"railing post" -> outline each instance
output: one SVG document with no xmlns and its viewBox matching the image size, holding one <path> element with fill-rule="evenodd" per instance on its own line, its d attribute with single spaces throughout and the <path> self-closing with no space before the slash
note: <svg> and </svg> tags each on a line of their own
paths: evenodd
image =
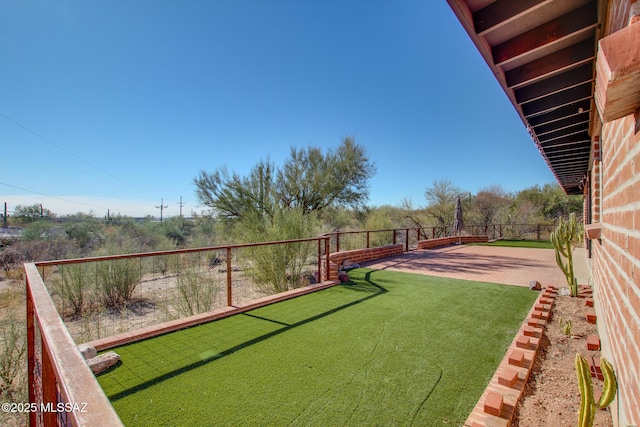
<svg viewBox="0 0 640 427">
<path fill-rule="evenodd" d="M 370 232 L 368 229 L 366 232 L 366 248 L 369 248 L 370 246 Z"/>
<path fill-rule="evenodd" d="M 322 279 L 322 249 L 321 245 L 322 239 L 319 238 L 317 242 L 317 267 L 316 282 L 320 284 L 323 280 Z"/>
<path fill-rule="evenodd" d="M 227 306 L 233 306 L 232 287 L 232 249 L 229 247 L 226 248 L 227 258 L 226 262 L 227 266 Z"/>
<path fill-rule="evenodd" d="M 45 339 L 41 339 L 42 357 L 42 403 L 46 404 L 50 403 L 54 408 L 57 404 L 57 392 L 56 379 L 49 353 L 49 345 Z M 42 413 L 45 426 L 52 426 L 57 425 L 56 419 L 58 415 L 53 411 L 47 411 Z"/>
<path fill-rule="evenodd" d="M 336 234 L 336 252 L 340 252 L 340 233 L 339 230 Z"/>
<path fill-rule="evenodd" d="M 34 305 L 32 298 L 31 288 L 29 278 L 25 270 L 26 284 L 26 298 L 27 332 L 27 350 L 28 396 L 29 402 L 36 403 L 36 393 L 35 388 L 36 384 L 35 377 L 35 362 L 36 358 L 35 349 Z M 37 411 L 29 411 L 29 426 L 36 426 L 37 415 Z"/>
<path fill-rule="evenodd" d="M 409 250 L 409 230 L 408 228 L 404 231 L 406 232 L 405 237 L 405 252 L 408 252 Z"/>
<path fill-rule="evenodd" d="M 329 255 L 330 257 L 330 245 L 328 237 L 325 241 L 325 274 L 326 280 L 329 280 L 330 270 L 329 261 L 330 263 Z"/>
<path fill-rule="evenodd" d="M 394 229 L 393 232 L 393 243 L 394 245 L 397 244 L 397 238 L 396 229 Z"/>
<path fill-rule="evenodd" d="M 539 224 L 537 224 L 537 240 L 540 240 L 541 234 L 541 225 Z"/>
</svg>

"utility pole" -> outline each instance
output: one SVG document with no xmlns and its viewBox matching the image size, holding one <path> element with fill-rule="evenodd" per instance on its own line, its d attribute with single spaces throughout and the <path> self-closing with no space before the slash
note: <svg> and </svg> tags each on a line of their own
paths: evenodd
<svg viewBox="0 0 640 427">
<path fill-rule="evenodd" d="M 179 206 L 180 208 L 180 213 L 179 215 L 181 219 L 182 217 L 182 208 L 185 204 L 182 200 L 182 196 L 180 196 Z"/>
<path fill-rule="evenodd" d="M 161 199 L 161 205 L 155 207 L 160 209 L 161 216 L 160 218 L 161 224 L 163 221 L 163 210 L 168 207 L 167 205 L 163 205 L 163 199 Z"/>
</svg>

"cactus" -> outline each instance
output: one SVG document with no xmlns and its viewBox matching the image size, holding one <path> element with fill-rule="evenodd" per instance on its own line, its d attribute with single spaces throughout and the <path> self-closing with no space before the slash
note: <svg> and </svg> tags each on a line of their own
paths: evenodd
<svg viewBox="0 0 640 427">
<path fill-rule="evenodd" d="M 581 237 L 580 227 L 577 222 L 575 213 L 571 213 L 568 221 L 560 220 L 556 230 L 551 233 L 550 239 L 555 248 L 556 260 L 557 264 L 565 275 L 570 292 L 573 297 L 577 296 L 578 292 L 578 284 L 574 274 L 572 243 L 580 241 Z M 564 260 L 566 258 L 566 264 Z"/>
<path fill-rule="evenodd" d="M 562 329 L 564 335 L 569 336 L 571 335 L 572 327 L 572 322 L 570 319 L 565 321 L 561 318 L 559 320 L 559 324 Z"/>
<path fill-rule="evenodd" d="M 587 361 L 581 354 L 577 353 L 575 361 L 581 397 L 581 402 L 578 427 L 589 427 L 593 426 L 596 409 L 608 407 L 615 397 L 617 390 L 617 382 L 613 368 L 609 362 L 604 358 L 601 359 L 601 367 L 604 377 L 604 384 L 601 397 L 598 402 L 595 402 L 590 370 Z"/>
</svg>

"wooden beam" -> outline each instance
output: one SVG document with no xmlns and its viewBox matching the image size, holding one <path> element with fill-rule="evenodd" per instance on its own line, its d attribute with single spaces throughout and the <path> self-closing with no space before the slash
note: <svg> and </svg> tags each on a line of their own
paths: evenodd
<svg viewBox="0 0 640 427">
<path fill-rule="evenodd" d="M 508 23 L 530 11 L 530 10 L 541 6 L 554 0 L 520 0 L 516 1 L 510 0 L 499 0 L 473 13 L 473 21 L 476 33 L 479 35 L 483 35 L 492 30 Z"/>
<path fill-rule="evenodd" d="M 556 139 L 572 135 L 580 134 L 586 132 L 588 129 L 588 122 L 576 124 L 572 126 L 564 127 L 551 132 L 546 133 L 542 135 L 536 132 L 536 134 L 540 143 L 550 142 Z"/>
<path fill-rule="evenodd" d="M 500 65 L 548 45 L 559 41 L 573 34 L 590 28 L 594 28 L 597 24 L 597 10 L 596 3 L 591 3 L 559 17 L 491 48 L 495 64 Z"/>
<path fill-rule="evenodd" d="M 568 144 L 560 145 L 555 146 L 543 147 L 544 152 L 551 158 L 559 158 L 564 157 L 571 156 L 575 157 L 580 155 L 581 153 L 588 157 L 590 153 L 590 147 L 583 141 L 579 141 L 572 144 Z"/>
<path fill-rule="evenodd" d="M 533 127 L 554 122 L 574 115 L 581 114 L 590 109 L 591 104 L 591 100 L 583 100 L 572 104 L 564 106 L 544 114 L 528 118 L 529 125 Z"/>
<path fill-rule="evenodd" d="M 585 112 L 572 115 L 548 124 L 542 125 L 534 128 L 535 134 L 540 138 L 547 134 L 559 131 L 563 129 L 571 127 L 575 125 L 587 125 L 587 127 L 590 122 L 589 117 L 589 111 L 583 111 Z"/>
<path fill-rule="evenodd" d="M 555 138 L 551 140 L 544 141 L 539 141 L 541 146 L 546 147 L 554 145 L 560 145 L 568 143 L 572 144 L 578 142 L 587 142 L 590 147 L 590 137 L 587 131 L 583 130 L 582 132 L 568 134 L 561 138 Z"/>
<path fill-rule="evenodd" d="M 571 104 L 582 100 L 592 98 L 592 86 L 591 82 L 588 82 L 563 91 L 550 96 L 544 97 L 532 102 L 527 103 L 522 106 L 522 110 L 525 117 L 530 117 L 546 113 L 555 109 L 561 106 Z"/>
<path fill-rule="evenodd" d="M 557 75 L 533 84 L 521 88 L 514 91 L 516 99 L 519 104 L 523 104 L 567 89 L 583 83 L 592 81 L 594 78 L 593 66 L 590 62 L 579 67 L 568 70 Z"/>
<path fill-rule="evenodd" d="M 566 70 L 570 69 L 582 64 L 591 63 L 595 57 L 595 40 L 593 37 L 589 39 L 575 44 L 506 72 L 505 77 L 508 87 L 514 89 Z"/>
</svg>

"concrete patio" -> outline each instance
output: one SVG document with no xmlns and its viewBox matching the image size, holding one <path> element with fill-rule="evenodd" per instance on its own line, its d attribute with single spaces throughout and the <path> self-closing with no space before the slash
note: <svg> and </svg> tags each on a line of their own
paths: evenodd
<svg viewBox="0 0 640 427">
<path fill-rule="evenodd" d="M 434 249 L 418 250 L 387 258 L 365 263 L 361 266 L 365 267 L 451 278 L 488 282 L 527 287 L 532 280 L 540 282 L 543 287 L 548 286 L 566 287 L 566 280 L 556 263 L 554 250 L 474 245 L 453 245 Z M 586 252 L 582 247 L 574 251 L 574 265 L 579 284 L 590 284 L 587 262 Z"/>
</svg>

